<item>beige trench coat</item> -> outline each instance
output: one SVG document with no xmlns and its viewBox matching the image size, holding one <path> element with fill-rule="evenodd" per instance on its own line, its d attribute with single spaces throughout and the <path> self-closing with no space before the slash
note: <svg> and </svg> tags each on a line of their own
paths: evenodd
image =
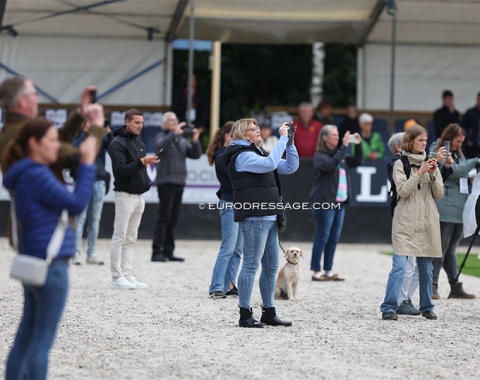
<svg viewBox="0 0 480 380">
<path fill-rule="evenodd" d="M 393 177 L 399 198 L 394 214 L 392 226 L 392 241 L 394 253 L 401 256 L 432 257 L 442 257 L 439 215 L 434 199 L 441 199 L 444 193 L 444 187 L 441 175 L 437 167 L 435 182 L 430 180 L 428 173 L 424 173 L 421 177 L 416 174 L 418 167 L 411 166 L 411 175 L 407 181 L 402 161 L 398 159 L 393 168 Z M 405 153 L 412 165 L 421 165 L 425 158 L 425 153 L 421 154 Z"/>
</svg>

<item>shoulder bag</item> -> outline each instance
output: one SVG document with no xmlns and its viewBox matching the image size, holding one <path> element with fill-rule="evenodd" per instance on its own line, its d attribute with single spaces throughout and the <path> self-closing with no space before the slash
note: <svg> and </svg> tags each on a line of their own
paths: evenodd
<svg viewBox="0 0 480 380">
<path fill-rule="evenodd" d="M 47 280 L 48 268 L 51 262 L 58 254 L 62 245 L 68 224 L 68 212 L 64 209 L 60 216 L 57 224 L 47 248 L 47 255 L 45 261 L 44 259 L 20 253 L 14 258 L 10 273 L 11 278 L 19 280 L 26 285 L 39 286 L 43 286 Z M 11 201 L 12 239 L 14 248 L 19 252 L 18 239 L 17 222 L 15 208 L 14 196 L 12 194 Z"/>
</svg>

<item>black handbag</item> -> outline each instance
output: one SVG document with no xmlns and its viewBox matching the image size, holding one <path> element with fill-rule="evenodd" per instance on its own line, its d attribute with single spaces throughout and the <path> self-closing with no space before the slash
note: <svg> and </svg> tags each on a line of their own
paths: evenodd
<svg viewBox="0 0 480 380">
<path fill-rule="evenodd" d="M 278 231 L 282 233 L 286 230 L 287 224 L 287 220 L 286 213 L 284 209 L 281 209 L 280 211 L 279 209 L 276 218 L 276 222 Z"/>
<path fill-rule="evenodd" d="M 282 207 L 283 208 L 277 210 L 276 221 L 277 228 L 278 232 L 282 233 L 286 230 L 287 224 L 287 218 L 285 209 Z M 278 190 L 279 190 L 280 198 L 280 202 L 283 206 L 283 200 L 281 196 L 281 187 L 279 178 L 277 170 L 275 170 L 274 173 L 275 178 Z"/>
</svg>

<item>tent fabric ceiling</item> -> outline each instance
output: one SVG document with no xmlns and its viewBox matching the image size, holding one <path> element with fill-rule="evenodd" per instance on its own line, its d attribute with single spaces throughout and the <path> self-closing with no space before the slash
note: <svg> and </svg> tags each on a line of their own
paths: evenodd
<svg viewBox="0 0 480 380">
<path fill-rule="evenodd" d="M 239 1 L 225 0 L 196 0 L 194 9 L 195 19 L 195 38 L 233 43 L 291 44 L 319 42 L 353 43 L 359 45 L 369 42 L 378 43 L 390 43 L 392 18 L 384 9 L 384 0 L 243 0 Z M 0 33 L 13 35 L 60 36 L 153 39 L 164 39 L 187 38 L 189 34 L 189 20 L 190 6 L 187 0 L 0 0 Z M 476 0 L 397 0 L 398 15 L 397 20 L 397 41 L 401 43 L 478 45 L 480 2 Z M 2 2 L 5 6 L 2 14 Z"/>
</svg>

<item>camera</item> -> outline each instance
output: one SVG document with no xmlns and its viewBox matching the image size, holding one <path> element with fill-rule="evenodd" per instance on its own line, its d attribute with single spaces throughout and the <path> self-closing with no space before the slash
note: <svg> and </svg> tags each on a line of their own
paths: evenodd
<svg viewBox="0 0 480 380">
<path fill-rule="evenodd" d="M 193 129 L 196 128 L 192 125 L 187 125 L 182 128 L 183 132 L 183 137 L 187 138 L 188 140 L 192 139 L 193 135 Z"/>
<path fill-rule="evenodd" d="M 288 139 L 287 146 L 291 146 L 293 143 L 294 127 L 292 122 L 287 123 L 286 124 L 288 127 L 288 135 L 287 133 Z"/>
</svg>

